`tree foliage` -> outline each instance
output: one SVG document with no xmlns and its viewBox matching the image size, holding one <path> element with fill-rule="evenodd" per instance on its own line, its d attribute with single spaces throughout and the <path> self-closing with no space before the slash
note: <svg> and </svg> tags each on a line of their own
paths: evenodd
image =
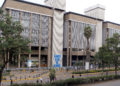
<svg viewBox="0 0 120 86">
<path fill-rule="evenodd" d="M 88 40 L 90 38 L 92 34 L 92 30 L 90 26 L 86 27 L 85 27 L 84 31 L 84 35 Z"/>
<path fill-rule="evenodd" d="M 111 54 L 107 46 L 108 45 L 103 45 L 103 46 L 99 48 L 99 52 L 96 53 L 95 57 L 95 61 L 99 63 L 100 64 L 101 64 L 103 71 L 106 64 L 108 64 L 106 65 L 111 64 L 112 58 L 111 59 Z"/>
<path fill-rule="evenodd" d="M 30 42 L 29 40 L 22 37 L 21 34 L 21 33 L 23 30 L 22 25 L 21 27 L 20 22 L 13 22 L 11 17 L 7 14 L 5 14 L 1 9 L 0 12 L 0 57 L 1 61 L 0 64 L 1 62 L 0 71 L 0 84 L 1 82 L 2 73 L 7 64 L 7 63 L 12 62 L 14 58 L 18 58 L 18 54 L 23 53 L 27 51 L 29 51 L 28 44 Z"/>
<path fill-rule="evenodd" d="M 89 64 L 90 60 L 90 49 L 89 38 L 90 38 L 92 34 L 92 30 L 90 26 L 86 27 L 85 26 L 84 33 L 85 38 L 86 36 L 87 42 L 86 55 L 86 62 L 88 62 Z"/>
<path fill-rule="evenodd" d="M 54 80 L 56 76 L 56 73 L 55 69 L 50 69 L 49 78 L 50 78 L 50 82 Z"/>
<path fill-rule="evenodd" d="M 116 33 L 112 36 L 114 37 L 108 38 L 106 40 L 106 44 L 104 45 L 100 48 L 99 47 L 99 52 L 96 53 L 95 57 L 96 61 L 102 63 L 102 66 L 105 66 L 103 65 L 108 63 L 109 64 L 113 64 L 115 68 L 115 73 L 117 76 L 117 71 L 119 63 L 120 52 L 119 54 L 120 50 L 120 35 L 117 33 Z"/>
<path fill-rule="evenodd" d="M 119 61 L 120 53 L 120 35 L 117 33 L 116 33 L 112 35 L 114 36 L 110 38 L 109 37 L 106 41 L 108 46 L 109 51 L 110 49 L 110 54 L 112 58 L 112 62 L 115 67 L 115 73 L 117 76 L 117 71 L 119 63 L 118 65 Z"/>
</svg>

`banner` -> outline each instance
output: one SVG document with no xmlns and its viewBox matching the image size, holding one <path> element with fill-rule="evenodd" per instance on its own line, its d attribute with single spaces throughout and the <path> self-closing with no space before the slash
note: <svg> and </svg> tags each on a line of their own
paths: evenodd
<svg viewBox="0 0 120 86">
<path fill-rule="evenodd" d="M 54 67 L 61 67 L 60 63 L 61 55 L 54 55 L 54 58 L 55 62 Z"/>
</svg>

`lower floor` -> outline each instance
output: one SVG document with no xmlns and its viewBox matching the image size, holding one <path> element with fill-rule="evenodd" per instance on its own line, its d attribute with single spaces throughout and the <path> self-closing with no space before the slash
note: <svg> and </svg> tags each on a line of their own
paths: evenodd
<svg viewBox="0 0 120 86">
<path fill-rule="evenodd" d="M 52 55 L 51 50 L 50 52 L 47 48 L 43 47 L 42 47 L 40 51 L 38 47 L 32 47 L 31 50 L 32 52 L 28 54 L 19 54 L 18 58 L 12 59 L 13 61 L 9 63 L 8 63 L 7 67 L 12 67 L 19 68 L 28 67 L 28 60 L 31 60 L 31 67 L 51 67 L 52 65 Z M 65 66 L 73 66 L 77 64 L 75 63 L 79 63 L 79 65 L 84 66 L 86 57 L 86 55 L 81 53 L 79 50 L 79 52 L 77 51 L 73 51 L 69 53 L 67 53 L 67 49 L 66 51 L 63 51 L 62 62 L 63 66 L 62 64 L 63 68 Z M 93 58 L 93 56 L 91 53 L 91 58 Z"/>
</svg>

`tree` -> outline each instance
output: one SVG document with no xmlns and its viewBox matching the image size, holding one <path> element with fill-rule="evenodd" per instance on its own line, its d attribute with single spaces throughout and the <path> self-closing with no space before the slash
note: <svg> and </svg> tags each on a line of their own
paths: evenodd
<svg viewBox="0 0 120 86">
<path fill-rule="evenodd" d="M 120 52 L 119 54 L 120 50 L 120 35 L 117 33 L 116 33 L 112 35 L 114 36 L 110 38 L 107 38 L 106 40 L 106 44 L 102 46 L 99 50 L 100 51 L 96 53 L 95 58 L 97 58 L 99 62 L 101 62 L 103 68 L 104 66 L 104 64 L 110 64 L 108 65 L 113 64 L 115 68 L 115 75 L 117 75 L 117 71 L 119 63 Z"/>
<path fill-rule="evenodd" d="M 22 56 L 21 55 L 20 62 L 22 65 L 22 67 L 25 67 L 25 63 L 27 60 L 28 59 L 27 56 Z"/>
<path fill-rule="evenodd" d="M 55 69 L 50 69 L 49 77 L 50 79 L 50 83 L 52 80 L 53 82 L 56 76 L 56 72 Z"/>
<path fill-rule="evenodd" d="M 108 46 L 109 51 L 111 51 L 112 61 L 115 67 L 115 75 L 117 75 L 118 63 L 119 63 L 120 51 L 120 35 L 117 33 L 116 33 L 112 35 L 114 36 L 110 38 L 109 37 L 106 41 Z"/>
<path fill-rule="evenodd" d="M 79 66 L 83 66 L 83 61 L 78 61 L 80 62 L 75 62 L 74 66 L 76 66 L 74 67 L 78 69 L 77 70 L 81 67 Z"/>
<path fill-rule="evenodd" d="M 86 61 L 85 66 L 87 66 L 89 67 L 85 69 L 89 69 L 90 56 L 90 49 L 89 38 L 90 38 L 92 34 L 92 30 L 90 26 L 87 27 L 85 27 L 84 32 L 84 36 L 86 37 L 87 41 L 86 56 Z"/>
<path fill-rule="evenodd" d="M 102 70 L 104 70 L 105 64 L 110 64 L 112 60 L 111 53 L 109 50 L 107 45 L 104 45 L 98 49 L 100 50 L 95 54 L 95 58 L 94 58 L 97 63 L 101 64 L 102 68 Z"/>
<path fill-rule="evenodd" d="M 14 58 L 18 58 L 18 54 L 21 53 L 23 53 L 29 51 L 28 43 L 30 42 L 26 37 L 26 39 L 24 38 L 20 35 L 23 29 L 19 22 L 12 22 L 12 21 L 11 17 L 7 14 L 5 14 L 1 9 L 0 11 L 0 57 L 1 61 L 0 68 L 0 86 L 1 86 L 2 76 L 2 74 L 7 64 L 13 61 Z"/>
</svg>

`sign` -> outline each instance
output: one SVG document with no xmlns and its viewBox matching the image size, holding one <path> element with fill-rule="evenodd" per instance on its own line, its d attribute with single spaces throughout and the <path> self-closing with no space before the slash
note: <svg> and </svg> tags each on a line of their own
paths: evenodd
<svg viewBox="0 0 120 86">
<path fill-rule="evenodd" d="M 32 66 L 32 61 L 30 60 L 27 61 L 27 66 L 30 67 Z"/>
<path fill-rule="evenodd" d="M 61 67 L 61 65 L 59 64 L 61 57 L 61 55 L 54 55 L 55 62 L 54 67 Z"/>
<path fill-rule="evenodd" d="M 85 65 L 85 69 L 88 70 L 89 70 L 89 62 L 86 62 Z"/>
</svg>

